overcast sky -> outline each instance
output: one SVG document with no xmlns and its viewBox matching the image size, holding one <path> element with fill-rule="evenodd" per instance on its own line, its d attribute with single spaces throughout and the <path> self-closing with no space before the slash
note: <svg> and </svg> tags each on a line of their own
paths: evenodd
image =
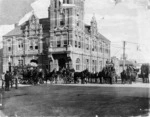
<svg viewBox="0 0 150 117">
<path fill-rule="evenodd" d="M 112 43 L 111 44 L 111 55 L 114 56 L 120 57 L 122 53 L 122 44 L 124 40 L 130 42 L 138 43 L 140 44 L 135 44 L 127 43 L 126 48 L 126 55 L 127 53 L 129 59 L 137 59 L 137 57 L 139 62 L 141 58 L 143 61 L 148 62 L 150 61 L 150 46 L 149 48 L 150 40 L 150 10 L 148 9 L 147 8 L 148 4 L 147 0 L 117 0 L 120 1 L 116 6 L 114 0 L 85 0 L 85 23 L 90 24 L 90 21 L 93 15 L 95 15 L 98 25 L 99 32 L 109 39 Z M 50 3 L 50 0 L 0 0 L 0 25 L 10 25 L 19 21 L 20 23 L 24 21 L 32 14 L 32 10 L 33 8 L 35 12 L 39 18 L 46 17 L 47 17 L 47 10 Z M 1 27 L 3 26 L 0 26 L 0 33 L 5 32 Z M 10 26 L 11 28 L 7 28 L 9 31 L 13 26 Z M 137 47 L 138 49 L 140 51 L 137 51 Z"/>
</svg>

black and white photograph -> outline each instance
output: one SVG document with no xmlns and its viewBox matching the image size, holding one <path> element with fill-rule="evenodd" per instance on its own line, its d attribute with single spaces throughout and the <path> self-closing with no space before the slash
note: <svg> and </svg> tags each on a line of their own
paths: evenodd
<svg viewBox="0 0 150 117">
<path fill-rule="evenodd" d="M 150 117 L 150 0 L 0 0 L 0 117 Z"/>
</svg>

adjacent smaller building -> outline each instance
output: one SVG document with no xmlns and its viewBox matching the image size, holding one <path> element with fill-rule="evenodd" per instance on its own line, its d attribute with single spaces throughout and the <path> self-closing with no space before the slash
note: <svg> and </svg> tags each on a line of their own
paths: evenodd
<svg viewBox="0 0 150 117">
<path fill-rule="evenodd" d="M 23 67 L 29 65 L 32 61 L 37 62 L 39 67 L 47 67 L 48 69 L 48 49 L 49 31 L 49 20 L 48 18 L 42 19 L 38 19 L 36 15 L 33 12 L 33 15 L 29 18 L 30 19 L 21 25 L 18 25 L 16 24 L 14 29 L 3 36 L 3 71 L 6 72 L 7 70 L 12 71 L 14 67 L 18 66 Z"/>
</svg>

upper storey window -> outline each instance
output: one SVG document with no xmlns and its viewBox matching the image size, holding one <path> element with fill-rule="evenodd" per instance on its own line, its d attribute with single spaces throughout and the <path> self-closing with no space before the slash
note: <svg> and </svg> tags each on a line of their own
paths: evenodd
<svg viewBox="0 0 150 117">
<path fill-rule="evenodd" d="M 56 36 L 57 43 L 57 47 L 61 47 L 61 36 L 59 35 Z"/>
<path fill-rule="evenodd" d="M 32 50 L 33 50 L 33 45 L 34 47 L 33 43 L 33 40 L 29 40 L 29 49 Z"/>
<path fill-rule="evenodd" d="M 21 50 L 23 49 L 23 41 L 22 40 L 18 40 L 18 49 Z"/>
<path fill-rule="evenodd" d="M 38 50 L 38 40 L 35 40 L 34 43 L 35 50 Z"/>
<path fill-rule="evenodd" d="M 64 26 L 65 24 L 65 16 L 62 12 L 60 15 L 60 26 Z"/>
<path fill-rule="evenodd" d="M 11 42 L 12 41 L 8 40 L 7 45 L 7 46 L 9 53 L 12 49 Z"/>
<path fill-rule="evenodd" d="M 36 39 L 30 39 L 29 42 L 29 50 L 38 50 L 38 40 Z"/>
<path fill-rule="evenodd" d="M 11 51 L 11 45 L 8 46 L 8 51 Z"/>
</svg>

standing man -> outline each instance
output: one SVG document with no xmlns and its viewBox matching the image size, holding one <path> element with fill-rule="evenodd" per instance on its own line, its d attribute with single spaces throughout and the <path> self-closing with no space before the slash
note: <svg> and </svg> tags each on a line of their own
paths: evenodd
<svg viewBox="0 0 150 117">
<path fill-rule="evenodd" d="M 13 79 L 14 81 L 13 73 L 11 71 L 9 74 L 10 80 L 11 88 L 13 88 Z"/>
<path fill-rule="evenodd" d="M 5 75 L 5 90 L 8 91 L 9 91 L 9 87 L 10 77 L 9 71 L 7 71 Z"/>
<path fill-rule="evenodd" d="M 15 84 L 15 88 L 18 89 L 18 73 L 16 72 L 14 72 L 14 76 Z"/>
</svg>

